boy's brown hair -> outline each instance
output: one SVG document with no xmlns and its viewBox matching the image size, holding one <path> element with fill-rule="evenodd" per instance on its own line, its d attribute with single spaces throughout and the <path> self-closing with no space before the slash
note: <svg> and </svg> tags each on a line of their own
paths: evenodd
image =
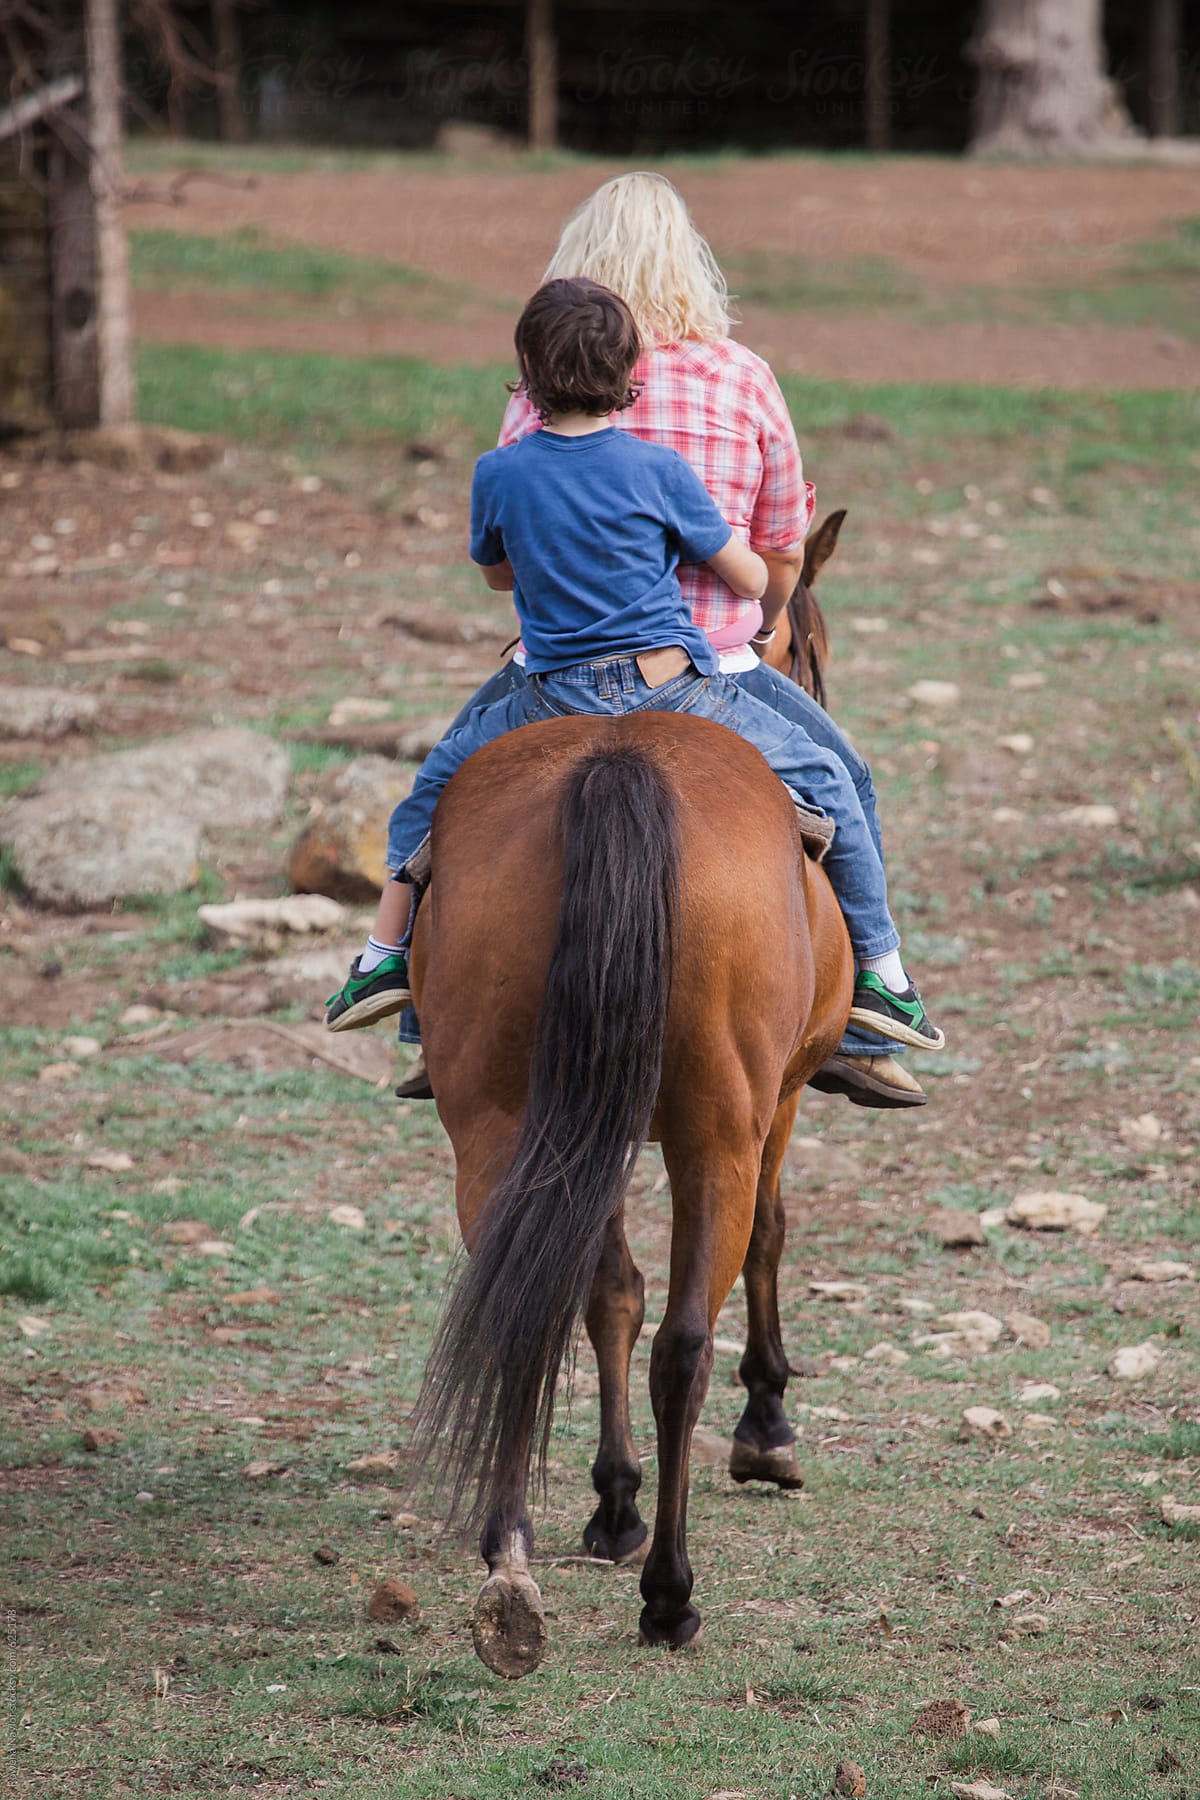
<svg viewBox="0 0 1200 1800">
<path fill-rule="evenodd" d="M 563 278 L 547 282 L 530 298 L 516 326 L 514 340 L 522 375 L 521 386 L 541 419 L 574 412 L 603 415 L 629 407 L 638 396 L 629 381 L 641 347 L 634 319 L 625 302 L 609 289 L 586 278 Z"/>
</svg>

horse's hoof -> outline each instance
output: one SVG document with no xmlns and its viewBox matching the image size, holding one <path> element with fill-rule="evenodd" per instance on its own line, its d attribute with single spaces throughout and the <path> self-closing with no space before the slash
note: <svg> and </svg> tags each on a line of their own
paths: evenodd
<svg viewBox="0 0 1200 1800">
<path fill-rule="evenodd" d="M 594 1559 L 617 1563 L 638 1559 L 637 1554 L 647 1544 L 649 1535 L 646 1523 L 639 1518 L 634 1525 L 612 1536 L 593 1520 L 584 1528 L 583 1539 L 585 1549 Z"/>
<path fill-rule="evenodd" d="M 703 1634 L 702 1620 L 697 1610 L 689 1604 L 677 1620 L 668 1625 L 651 1617 L 648 1609 L 644 1609 L 639 1622 L 638 1641 L 641 1647 L 664 1647 L 675 1650 L 698 1645 Z"/>
<path fill-rule="evenodd" d="M 754 1480 L 774 1483 L 782 1489 L 792 1491 L 802 1489 L 804 1482 L 793 1443 L 760 1450 L 734 1437 L 728 1470 L 733 1480 L 741 1484 Z"/>
<path fill-rule="evenodd" d="M 472 1627 L 475 1652 L 490 1670 L 506 1679 L 517 1679 L 530 1673 L 538 1666 L 545 1652 L 547 1635 L 540 1593 L 533 1579 L 519 1572 L 499 1571 L 485 1582 L 476 1600 Z"/>
</svg>

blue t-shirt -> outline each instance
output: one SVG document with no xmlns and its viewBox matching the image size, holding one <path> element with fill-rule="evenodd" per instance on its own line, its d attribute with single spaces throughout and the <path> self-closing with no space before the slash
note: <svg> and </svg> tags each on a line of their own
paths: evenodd
<svg viewBox="0 0 1200 1800">
<path fill-rule="evenodd" d="M 679 644 L 703 674 L 715 672 L 719 662 L 704 632 L 694 625 L 675 574 L 679 562 L 705 562 L 728 543 L 732 531 L 695 472 L 679 453 L 609 426 L 578 438 L 539 429 L 512 445 L 482 455 L 475 467 L 471 501 L 471 558 L 484 567 L 509 559 L 515 574 L 514 600 L 531 673 L 544 672 L 604 656 Z"/>
</svg>

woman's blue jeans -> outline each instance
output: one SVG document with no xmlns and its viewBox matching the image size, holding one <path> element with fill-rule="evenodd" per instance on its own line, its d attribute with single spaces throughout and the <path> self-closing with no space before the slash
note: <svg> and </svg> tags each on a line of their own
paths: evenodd
<svg viewBox="0 0 1200 1800">
<path fill-rule="evenodd" d="M 655 689 L 646 684 L 633 655 L 606 658 L 531 677 L 510 665 L 498 672 L 460 713 L 448 733 L 427 757 L 409 797 L 395 809 L 389 830 L 388 867 L 399 870 L 427 835 L 438 797 L 453 773 L 482 745 L 527 722 L 572 713 L 608 714 L 655 710 L 685 711 L 720 722 L 757 747 L 775 773 L 809 805 L 833 818 L 838 829 L 824 865 L 845 916 L 856 956 L 880 956 L 898 946 L 900 938 L 889 912 L 870 773 L 819 707 L 784 678 L 749 670 L 746 676 L 773 697 L 769 706 L 730 677 L 700 675 L 692 668 Z M 882 1054 L 892 1047 L 880 1038 L 852 1033 L 841 1047 L 847 1053 Z M 841 743 L 858 770 L 857 784 L 848 761 L 808 729 L 808 708 L 826 739 Z M 401 1017 L 400 1038 L 415 1041 L 408 1014 Z M 870 817 L 860 796 L 864 784 L 871 803 Z"/>
</svg>

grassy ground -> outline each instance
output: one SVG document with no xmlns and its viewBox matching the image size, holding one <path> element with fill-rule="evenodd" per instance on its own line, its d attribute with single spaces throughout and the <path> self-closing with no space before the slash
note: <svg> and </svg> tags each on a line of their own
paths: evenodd
<svg viewBox="0 0 1200 1800">
<path fill-rule="evenodd" d="M 0 1153 L 0 1394 L 5 1414 L 1 1787 L 14 1795 L 265 1794 L 484 1800 L 573 1786 L 595 1796 L 819 1800 L 843 1756 L 866 1769 L 868 1796 L 908 1800 L 982 1778 L 1019 1800 L 1193 1800 L 1200 1788 L 1195 1526 L 1162 1523 L 1161 1495 L 1200 1504 L 1196 1283 L 1130 1280 L 1144 1258 L 1200 1263 L 1195 1187 L 1200 1125 L 1195 900 L 1200 858 L 1196 397 L 793 384 L 788 395 L 824 505 L 850 504 L 850 524 L 822 589 L 834 628 L 833 706 L 873 758 L 905 944 L 952 1046 L 921 1066 L 934 1104 L 915 1121 L 809 1103 L 784 1181 L 790 1216 L 782 1302 L 807 1488 L 799 1497 L 734 1489 L 718 1461 L 695 1466 L 690 1531 L 705 1640 L 677 1658 L 636 1648 L 637 1572 L 578 1560 L 598 1410 L 589 1355 L 582 1354 L 554 1448 L 538 1553 L 553 1645 L 542 1671 L 506 1687 L 473 1659 L 467 1622 L 479 1565 L 440 1531 L 436 1499 L 407 1479 L 405 1426 L 456 1245 L 448 1148 L 434 1114 L 316 1065 L 273 1073 L 202 1058 L 183 1067 L 130 1042 L 129 1003 L 182 1008 L 203 988 L 211 1016 L 263 974 L 260 958 L 210 949 L 195 921 L 196 900 L 282 885 L 282 857 L 332 754 L 297 746 L 294 812 L 269 841 L 214 850 L 200 893 L 79 922 L 40 918 L 10 889 L 0 910 L 0 952 L 15 1001 L 0 1037 L 7 1075 Z M 155 487 L 18 469 L 45 514 L 122 543 L 108 576 L 61 574 L 52 600 L 66 635 L 37 662 L 39 680 L 93 683 L 116 713 L 101 741 L 136 739 L 139 720 L 316 722 L 345 694 L 381 694 L 415 717 L 486 672 L 488 652 L 380 640 L 381 612 L 434 595 L 450 611 L 491 608 L 462 562 L 461 521 L 471 457 L 493 433 L 503 371 L 147 348 L 139 362 L 143 415 L 224 434 L 240 447 L 224 466 Z M 1082 1192 L 1110 1207 L 1097 1237 L 1022 1234 L 991 1215 L 1030 1186 Z M 1006 1331 L 987 1352 L 945 1355 L 921 1339 L 944 1312 L 981 1308 L 1043 1319 L 1051 1344 L 1031 1350 Z M 658 1153 L 646 1152 L 636 1180 L 632 1240 L 661 1318 L 668 1220 Z M 913 1734 L 918 1708 L 949 1696 L 1000 1727 L 952 1741 Z M 990 1213 L 985 1247 L 947 1252 L 926 1225 L 933 1203 Z M 387 1574 L 410 1581 L 423 1606 L 416 1624 L 372 1623 L 365 1600 Z M 727 1435 L 740 1411 L 734 1351 L 720 1349 L 703 1423 Z M 237 561 L 221 526 L 267 505 L 279 516 L 269 547 Z M 133 620 L 149 633 L 129 665 L 65 660 Z M 1107 1372 L 1115 1349 L 1147 1340 L 1164 1354 L 1155 1374 L 1130 1386 Z M 1015 1429 L 995 1447 L 961 1440 L 964 1407 L 997 1405 Z M 645 1337 L 634 1360 L 635 1430 L 655 1489 Z M 215 520 L 194 563 L 153 561 L 153 546 L 187 543 L 193 496 Z M 3 763 L 5 789 L 19 792 L 59 750 L 49 745 Z M 355 1480 L 351 1460 L 395 1445 L 401 1461 L 386 1480 Z M 934 712 L 907 697 L 923 678 L 956 683 L 958 703 Z M 1121 828 L 1098 832 L 1061 812 L 1089 801 L 1116 806 Z M 849 1307 L 813 1298 L 808 1282 L 840 1276 L 866 1289 Z M 735 1344 L 744 1319 L 736 1289 L 719 1330 Z M 29 1019 L 67 981 L 78 1001 Z M 4 651 L 3 680 L 28 678 L 30 663 Z M 297 499 L 296 478 L 316 469 L 325 488 Z M 269 266 L 298 289 L 316 275 Z"/>
<path fill-rule="evenodd" d="M 1150 325 L 1191 338 L 1200 333 L 1200 317 L 1196 304 L 1196 277 L 1200 261 L 1200 218 L 1183 219 L 1165 236 L 1130 246 L 1114 268 L 1099 275 L 1082 260 L 1078 280 L 1070 283 L 1030 283 L 985 288 L 969 282 L 935 287 L 885 258 L 858 258 L 844 263 L 778 251 L 723 259 L 731 288 L 742 301 L 759 303 L 782 312 L 841 310 L 872 317 L 885 313 L 894 322 L 939 323 L 965 319 L 1035 324 L 1134 326 Z"/>
</svg>

